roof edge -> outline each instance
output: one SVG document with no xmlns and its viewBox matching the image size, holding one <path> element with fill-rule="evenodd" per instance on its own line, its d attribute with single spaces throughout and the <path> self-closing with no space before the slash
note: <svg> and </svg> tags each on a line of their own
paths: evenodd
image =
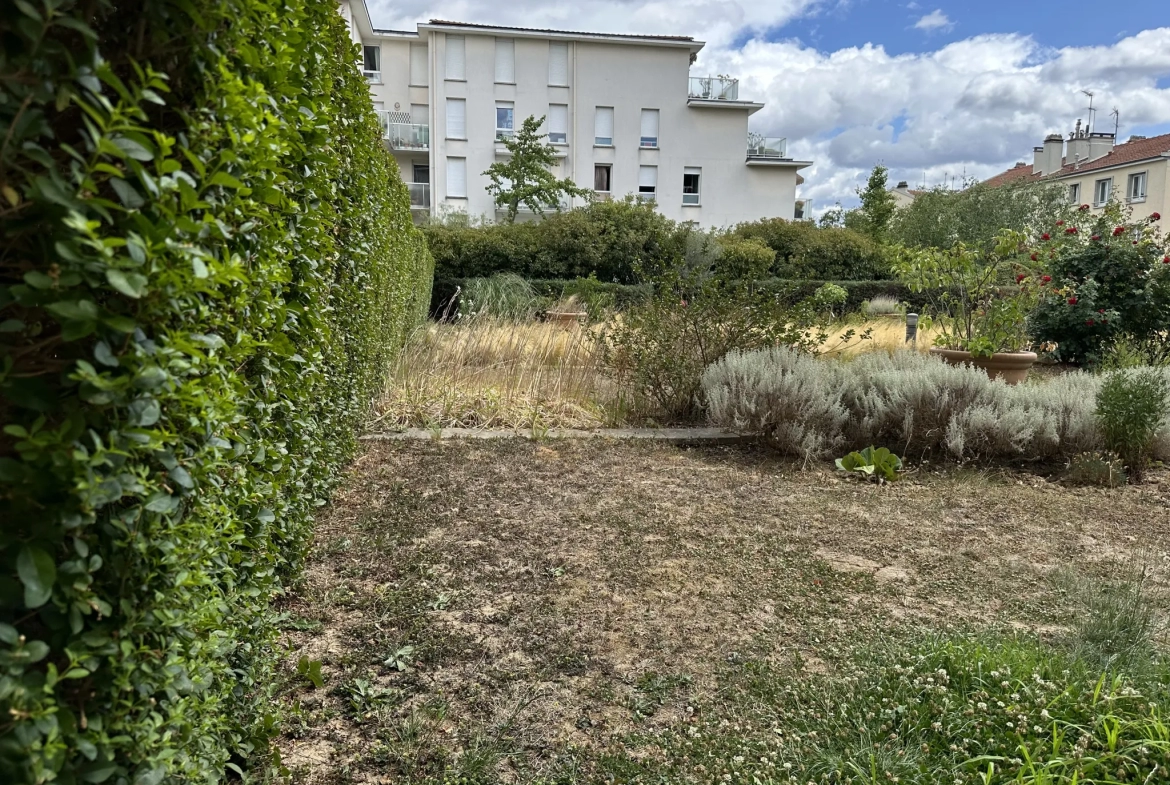
<svg viewBox="0 0 1170 785">
<path fill-rule="evenodd" d="M 706 44 L 689 36 L 662 36 L 633 34 L 527 28 L 433 19 L 426 23 L 419 23 L 418 31 L 434 31 L 467 30 L 483 33 L 498 32 L 507 33 L 510 37 L 549 38 L 568 40 L 601 41 L 616 43 L 685 48 L 698 53 Z"/>
</svg>

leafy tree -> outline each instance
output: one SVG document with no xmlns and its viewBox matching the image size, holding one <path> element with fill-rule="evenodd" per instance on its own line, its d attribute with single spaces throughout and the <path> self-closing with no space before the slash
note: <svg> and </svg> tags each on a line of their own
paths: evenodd
<svg viewBox="0 0 1170 785">
<path fill-rule="evenodd" d="M 893 195 L 887 190 L 888 169 L 880 164 L 873 168 L 865 188 L 857 191 L 862 204 L 856 212 L 857 226 L 851 226 L 848 215 L 844 216 L 846 228 L 856 228 L 877 241 L 881 241 L 885 239 L 895 212 L 895 203 Z"/>
<path fill-rule="evenodd" d="M 543 215 L 545 208 L 557 208 L 563 196 L 588 196 L 591 192 L 578 186 L 570 179 L 557 179 L 550 170 L 556 164 L 555 147 L 542 141 L 546 135 L 540 132 L 545 117 L 528 116 L 523 123 L 519 132 L 504 142 L 511 156 L 508 160 L 492 164 L 484 173 L 492 181 L 486 190 L 495 197 L 496 205 L 507 208 L 507 222 L 513 223 L 522 204 L 534 212 Z"/>
</svg>

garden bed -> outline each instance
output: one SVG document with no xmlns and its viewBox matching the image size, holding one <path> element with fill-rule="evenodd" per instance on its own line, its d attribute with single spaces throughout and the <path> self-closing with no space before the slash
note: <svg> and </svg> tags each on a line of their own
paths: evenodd
<svg viewBox="0 0 1170 785">
<path fill-rule="evenodd" d="M 909 646 L 927 630 L 1013 632 L 1059 642 L 1074 623 L 1073 580 L 1101 581 L 1136 562 L 1151 565 L 1150 596 L 1165 610 L 1170 542 L 1170 474 L 1159 469 L 1143 484 L 1114 491 L 1068 488 L 1029 474 L 921 468 L 897 485 L 878 487 L 842 479 L 826 466 L 806 471 L 767 452 L 741 447 L 683 449 L 650 443 L 502 441 L 372 443 L 352 468 L 347 486 L 317 525 L 315 550 L 302 589 L 286 603 L 287 666 L 284 700 L 296 710 L 279 743 L 283 761 L 298 782 L 628 782 L 657 773 L 671 781 L 723 781 L 710 760 L 744 756 L 716 745 L 757 736 L 760 729 L 737 726 L 750 713 L 758 722 L 770 704 L 749 681 L 766 672 L 798 685 L 851 670 L 874 647 Z M 314 689 L 293 667 L 301 656 L 321 663 L 323 686 Z"/>
</svg>

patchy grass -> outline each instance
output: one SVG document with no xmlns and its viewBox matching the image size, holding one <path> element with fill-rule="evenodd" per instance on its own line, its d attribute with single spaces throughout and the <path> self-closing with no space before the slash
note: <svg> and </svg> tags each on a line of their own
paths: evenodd
<svg viewBox="0 0 1170 785">
<path fill-rule="evenodd" d="M 727 448 L 689 449 L 602 441 L 537 443 L 518 441 L 373 443 L 352 468 L 350 482 L 318 524 L 316 549 L 299 592 L 288 600 L 286 699 L 295 716 L 278 745 L 294 782 L 723 782 L 788 782 L 768 766 L 801 761 L 800 747 L 775 747 L 776 728 L 798 727 L 794 707 L 815 707 L 816 685 L 856 675 L 862 663 L 903 663 L 928 630 L 953 637 L 983 631 L 1057 643 L 1078 632 L 1079 581 L 1100 584 L 1138 560 L 1152 566 L 1142 588 L 1164 615 L 1170 545 L 1170 476 L 1162 471 L 1145 484 L 1113 491 L 1066 488 L 1027 474 L 965 470 L 916 473 L 902 483 L 881 487 L 852 482 L 826 470 L 804 471 L 765 452 Z M 1121 595 L 1088 601 L 1116 609 L 1114 627 L 1132 629 L 1133 603 Z M 300 657 L 322 662 L 323 688 L 314 688 L 295 668 Z M 1108 624 L 1093 630 L 1093 640 L 1113 637 Z"/>
</svg>

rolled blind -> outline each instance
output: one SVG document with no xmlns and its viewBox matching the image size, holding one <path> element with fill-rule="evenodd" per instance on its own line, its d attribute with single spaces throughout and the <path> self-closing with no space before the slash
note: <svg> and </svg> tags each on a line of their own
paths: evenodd
<svg viewBox="0 0 1170 785">
<path fill-rule="evenodd" d="M 498 38 L 495 41 L 495 83 L 515 83 L 515 59 L 514 40 Z"/>
<path fill-rule="evenodd" d="M 548 129 L 551 134 L 567 134 L 567 105 L 561 104 L 552 104 L 549 106 Z"/>
<path fill-rule="evenodd" d="M 410 122 L 416 124 L 429 124 L 429 109 L 428 105 L 411 104 L 411 108 L 410 112 L 411 116 Z"/>
<path fill-rule="evenodd" d="M 549 42 L 549 85 L 564 86 L 568 85 L 568 43 Z"/>
<path fill-rule="evenodd" d="M 641 137 L 657 139 L 658 135 L 659 121 L 659 110 L 655 109 L 643 109 L 641 113 Z"/>
<path fill-rule="evenodd" d="M 466 99 L 449 99 L 446 104 L 446 138 L 461 139 L 466 138 Z"/>
<path fill-rule="evenodd" d="M 410 45 L 410 85 L 426 86 L 428 83 L 428 71 L 427 48 L 425 45 Z"/>
<path fill-rule="evenodd" d="M 465 79 L 465 38 L 461 36 L 448 36 L 446 38 L 446 64 L 445 79 L 460 80 Z"/>
<path fill-rule="evenodd" d="M 613 134 L 613 123 L 614 119 L 612 107 L 597 107 L 595 117 L 595 137 L 598 139 L 608 139 L 612 140 Z"/>
<path fill-rule="evenodd" d="M 657 166 L 639 166 L 639 188 L 646 187 L 655 188 L 657 177 Z"/>
<path fill-rule="evenodd" d="M 462 198 L 467 196 L 466 159 L 450 157 L 447 160 L 447 196 Z"/>
</svg>

